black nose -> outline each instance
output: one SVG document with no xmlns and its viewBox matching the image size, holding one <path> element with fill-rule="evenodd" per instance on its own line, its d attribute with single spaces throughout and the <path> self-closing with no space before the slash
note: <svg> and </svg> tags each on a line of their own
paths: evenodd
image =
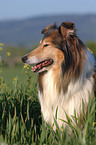
<svg viewBox="0 0 96 145">
<path fill-rule="evenodd" d="M 24 62 L 22 63 L 26 63 L 27 58 L 28 60 L 27 55 L 24 56 L 20 59 Z"/>
</svg>

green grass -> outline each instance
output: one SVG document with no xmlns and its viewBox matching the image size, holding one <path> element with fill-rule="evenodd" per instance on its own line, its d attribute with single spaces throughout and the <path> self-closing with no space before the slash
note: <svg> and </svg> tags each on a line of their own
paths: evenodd
<svg viewBox="0 0 96 145">
<path fill-rule="evenodd" d="M 16 67 L 12 68 L 8 67 L 3 67 L 2 70 L 1 75 L 7 83 L 11 83 L 13 81 L 14 77 L 18 77 L 19 81 L 24 81 L 22 80 L 26 81 L 26 74 L 24 72 L 23 66 L 21 67 Z"/>
<path fill-rule="evenodd" d="M 5 142 L 4 141 L 0 135 L 0 144 L 1 145 L 1 143 Z"/>
<path fill-rule="evenodd" d="M 65 128 L 59 129 L 57 122 L 55 117 L 54 122 L 56 126 L 56 131 L 54 131 L 52 127 L 48 124 L 45 125 L 45 122 L 42 120 L 41 122 L 41 118 L 40 105 L 37 98 L 37 93 L 36 84 L 31 83 L 32 89 L 29 88 L 29 84 L 25 86 L 20 85 L 22 84 L 17 84 L 17 82 L 15 82 L 15 84 L 11 89 L 9 88 L 6 89 L 6 85 L 2 80 L 1 82 L 1 87 L 0 108 L 0 132 L 3 136 L 3 140 L 10 145 L 14 144 L 14 143 L 27 145 L 28 144 L 34 144 L 41 145 L 45 144 L 52 145 L 59 145 L 57 144 L 64 145 L 91 145 L 95 145 L 96 141 L 96 128 L 94 124 L 93 126 L 93 123 L 95 119 L 95 109 L 96 111 L 95 104 L 95 99 L 93 98 L 89 98 L 88 109 L 87 116 L 85 116 L 84 106 L 84 102 L 82 100 L 83 115 L 83 119 L 84 123 L 83 124 L 80 122 L 80 118 L 76 115 L 76 111 L 74 111 L 74 116 L 72 116 L 74 123 L 73 122 L 71 118 L 66 114 L 67 119 L 66 123 L 70 129 L 70 133 L 68 128 Z M 64 120 L 61 121 L 65 122 Z M 58 115 L 58 110 L 57 113 Z"/>
<path fill-rule="evenodd" d="M 18 79 L 18 83 L 23 83 L 25 86 L 28 78 L 28 77 L 26 73 L 24 72 L 28 70 L 24 69 L 24 65 L 20 65 L 22 66 L 17 67 L 19 66 L 11 68 L 9 67 L 2 67 L 2 72 L 1 70 L 0 76 L 3 77 L 5 82 L 11 87 L 12 83 L 14 82 L 14 78 L 17 78 Z M 37 75 L 31 72 L 30 71 L 31 78 L 33 82 L 34 83 L 35 83 L 37 79 Z"/>
</svg>

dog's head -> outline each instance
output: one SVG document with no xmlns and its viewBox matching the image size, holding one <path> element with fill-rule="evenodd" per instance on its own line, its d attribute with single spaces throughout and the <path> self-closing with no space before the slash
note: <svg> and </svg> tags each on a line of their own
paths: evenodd
<svg viewBox="0 0 96 145">
<path fill-rule="evenodd" d="M 75 33 L 75 27 L 74 23 L 68 22 L 64 22 L 58 27 L 57 28 L 56 24 L 47 26 L 42 30 L 42 34 L 44 34 L 44 36 L 39 45 L 36 49 L 22 57 L 22 61 L 25 63 L 30 64 L 36 64 L 33 68 L 32 66 L 32 71 L 37 73 L 38 72 L 48 71 L 49 69 L 54 68 L 59 65 L 62 69 L 63 74 L 66 72 L 70 74 L 71 73 L 75 73 L 80 74 L 83 63 L 84 58 L 84 54 L 85 46 L 81 40 L 79 39 Z M 81 61 L 82 59 L 82 63 Z"/>
</svg>

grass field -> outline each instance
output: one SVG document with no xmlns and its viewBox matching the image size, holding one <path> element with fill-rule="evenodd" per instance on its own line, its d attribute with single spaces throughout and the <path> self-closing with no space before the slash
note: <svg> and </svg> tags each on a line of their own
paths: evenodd
<svg viewBox="0 0 96 145">
<path fill-rule="evenodd" d="M 3 67 L 2 70 L 1 75 L 7 83 L 12 83 L 12 82 L 16 76 L 18 79 L 18 80 L 23 82 L 24 81 L 25 82 L 26 81 L 26 77 L 25 70 L 24 71 L 23 66 L 19 67 L 15 67 L 13 68 L 7 67 Z"/>
<path fill-rule="evenodd" d="M 19 79 L 18 80 L 18 83 L 22 83 L 26 85 L 26 84 L 28 77 L 26 73 L 25 74 L 26 70 L 25 68 L 24 70 L 24 65 L 20 65 L 22 66 L 17 67 L 19 66 L 13 68 L 7 67 L 2 67 L 1 76 L 2 77 L 3 77 L 5 82 L 11 87 L 12 83 L 13 83 L 15 78 Z M 30 71 L 31 78 L 33 82 L 36 82 L 37 78 L 37 75 L 31 72 Z"/>
</svg>

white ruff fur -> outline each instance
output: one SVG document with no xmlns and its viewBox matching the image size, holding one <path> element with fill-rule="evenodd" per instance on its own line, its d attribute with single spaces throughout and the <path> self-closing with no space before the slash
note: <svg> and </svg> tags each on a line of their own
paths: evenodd
<svg viewBox="0 0 96 145">
<path fill-rule="evenodd" d="M 41 104 L 41 108 L 44 118 L 45 121 L 50 123 L 51 125 L 54 123 L 54 119 L 56 111 L 57 106 L 58 106 L 57 119 L 57 121 L 60 127 L 63 125 L 63 122 L 58 119 L 61 119 L 66 120 L 66 117 L 64 111 L 69 115 L 74 115 L 74 109 L 76 109 L 76 112 L 80 114 L 81 113 L 82 105 L 82 98 L 86 104 L 87 103 L 88 103 L 89 94 L 92 94 L 92 92 L 94 81 L 92 77 L 94 70 L 95 60 L 93 56 L 90 51 L 86 50 L 85 64 L 84 65 L 83 69 L 82 74 L 78 79 L 76 82 L 72 82 L 72 80 L 69 84 L 68 89 L 68 91 L 64 94 L 62 89 L 60 93 L 56 90 L 56 85 L 54 85 L 53 74 L 53 68 L 51 69 L 44 75 L 43 80 L 43 93 L 40 92 L 39 85 L 38 86 L 38 91 L 39 99 Z"/>
</svg>

